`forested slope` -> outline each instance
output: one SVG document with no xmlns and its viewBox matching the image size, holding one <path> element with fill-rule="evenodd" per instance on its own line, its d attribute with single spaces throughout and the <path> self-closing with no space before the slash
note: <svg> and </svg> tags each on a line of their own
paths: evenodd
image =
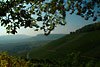
<svg viewBox="0 0 100 67">
<path fill-rule="evenodd" d="M 85 32 L 87 31 L 85 31 L 81 33 L 78 33 L 76 32 L 72 34 L 67 35 L 59 39 L 53 41 L 44 46 L 40 47 L 36 49 L 31 50 L 30 57 L 33 58 L 62 58 L 62 59 L 67 57 L 65 56 L 69 53 L 74 52 L 80 52 L 82 56 L 86 56 L 90 57 L 99 58 L 100 60 L 100 32 L 99 28 L 100 30 L 99 26 L 97 29 L 96 25 L 97 27 L 100 23 L 95 24 L 97 23 L 90 25 L 84 27 L 78 30 L 84 30 L 89 28 L 90 29 L 92 30 L 90 31 Z M 95 29 L 95 30 L 93 29 L 94 27 Z"/>
</svg>

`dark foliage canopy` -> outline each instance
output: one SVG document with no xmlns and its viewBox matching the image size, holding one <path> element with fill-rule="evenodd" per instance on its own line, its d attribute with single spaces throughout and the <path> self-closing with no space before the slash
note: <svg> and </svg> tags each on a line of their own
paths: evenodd
<svg viewBox="0 0 100 67">
<path fill-rule="evenodd" d="M 59 24 L 64 25 L 66 24 L 65 19 L 66 15 L 66 11 L 69 11 L 71 15 L 72 14 L 75 13 L 80 16 L 84 18 L 86 19 L 84 20 L 88 20 L 91 16 L 93 18 L 93 22 L 94 20 L 95 22 L 100 15 L 100 0 L 93 0 L 89 1 L 85 0 L 5 0 L 2 1 L 0 1 L 0 16 L 1 26 L 2 26 L 6 27 L 7 31 L 7 33 L 11 33 L 13 34 L 17 33 L 17 29 L 21 27 L 28 28 L 26 27 L 33 28 L 34 28 L 36 32 L 37 31 L 40 29 L 40 30 L 44 30 L 44 34 L 46 35 L 50 34 L 51 31 L 54 30 L 55 27 Z"/>
</svg>

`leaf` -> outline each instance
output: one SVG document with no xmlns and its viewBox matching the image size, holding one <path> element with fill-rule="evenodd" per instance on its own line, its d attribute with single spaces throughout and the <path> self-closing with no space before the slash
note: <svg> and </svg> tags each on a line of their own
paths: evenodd
<svg viewBox="0 0 100 67">
<path fill-rule="evenodd" d="M 50 19 L 54 16 L 49 16 L 50 18 Z"/>
<path fill-rule="evenodd" d="M 9 24 L 7 28 L 9 31 L 11 28 L 11 26 Z"/>
<path fill-rule="evenodd" d="M 15 9 L 15 11 L 17 14 L 19 10 L 17 9 Z"/>
<path fill-rule="evenodd" d="M 96 21 L 97 19 L 97 17 L 94 17 L 93 21 Z"/>
<path fill-rule="evenodd" d="M 78 7 L 78 2 L 74 5 L 77 7 Z"/>
<path fill-rule="evenodd" d="M 42 17 L 38 17 L 37 20 L 38 21 L 42 21 Z"/>
<path fill-rule="evenodd" d="M 36 29 L 33 31 L 38 31 L 40 29 Z"/>
<path fill-rule="evenodd" d="M 1 25 L 2 27 L 4 24 L 4 22 L 2 22 Z"/>
<path fill-rule="evenodd" d="M 6 32 L 9 34 L 12 32 L 8 31 Z"/>
<path fill-rule="evenodd" d="M 70 4 L 68 4 L 67 8 L 70 8 Z"/>
<path fill-rule="evenodd" d="M 88 20 L 90 18 L 86 17 L 85 20 Z"/>
<path fill-rule="evenodd" d="M 10 13 L 10 10 L 8 10 L 8 13 Z"/>
<path fill-rule="evenodd" d="M 44 20 L 45 22 L 48 18 L 48 16 L 44 16 Z"/>
<path fill-rule="evenodd" d="M 47 7 L 47 5 L 44 5 L 44 7 Z"/>
</svg>

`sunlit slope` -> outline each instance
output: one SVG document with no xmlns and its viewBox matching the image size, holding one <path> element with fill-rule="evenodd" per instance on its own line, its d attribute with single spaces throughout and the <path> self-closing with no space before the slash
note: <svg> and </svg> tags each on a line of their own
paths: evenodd
<svg viewBox="0 0 100 67">
<path fill-rule="evenodd" d="M 42 47 L 40 47 L 36 49 L 31 50 L 30 54 L 30 58 L 65 58 L 68 53 L 71 52 L 75 52 L 79 51 L 82 53 L 80 54 L 84 56 L 93 57 L 100 58 L 100 30 L 96 30 L 94 31 L 82 33 L 78 33 L 67 35 L 57 40 L 55 40 Z"/>
</svg>

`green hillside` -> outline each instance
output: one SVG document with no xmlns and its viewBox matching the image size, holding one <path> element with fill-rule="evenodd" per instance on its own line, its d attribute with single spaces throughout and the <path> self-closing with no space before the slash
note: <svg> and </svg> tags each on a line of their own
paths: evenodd
<svg viewBox="0 0 100 67">
<path fill-rule="evenodd" d="M 46 36 L 42 34 L 38 34 L 37 36 L 33 36 L 21 35 L 12 35 L 0 36 L 0 51 L 8 51 L 9 54 L 19 56 L 23 55 L 24 52 L 24 55 L 28 53 L 26 52 L 28 52 L 32 49 L 30 48 L 37 48 L 38 46 L 42 46 L 46 44 L 47 44 L 47 43 L 59 38 L 64 36 L 66 34 L 53 34 L 46 37 Z"/>
<path fill-rule="evenodd" d="M 68 54 L 72 52 L 80 52 L 82 56 L 92 57 L 100 59 L 100 30 L 94 30 L 92 31 L 80 33 L 76 33 L 67 35 L 59 39 L 53 41 L 44 46 L 34 49 L 31 50 L 30 54 L 30 58 L 43 58 L 54 59 L 58 58 L 56 59 L 62 59 L 66 58 L 67 54 Z"/>
<path fill-rule="evenodd" d="M 1 63 L 0 67 L 5 67 L 3 66 L 8 67 L 100 67 L 100 59 L 99 61 L 100 55 L 100 51 L 99 53 L 100 49 L 99 50 L 100 46 L 99 47 L 100 40 L 100 35 L 99 37 L 100 31 L 98 30 L 96 31 L 95 31 L 84 33 L 80 33 L 67 35 L 57 40 L 51 42 L 46 45 L 40 47 L 35 49 L 31 50 L 30 55 L 30 59 L 19 57 L 11 56 L 8 54 L 4 52 L 5 53 L 1 52 L 0 53 L 0 65 Z M 78 52 L 80 51 L 81 53 Z"/>
<path fill-rule="evenodd" d="M 39 47 L 33 48 L 35 47 L 32 47 L 31 43 L 35 42 L 31 40 L 33 42 L 28 42 L 29 46 L 30 44 L 31 49 L 27 49 L 28 47 L 28 45 L 23 45 L 25 49 L 24 51 L 21 47 L 20 45 L 16 46 L 16 49 L 20 51 L 20 52 L 15 53 L 14 52 L 15 56 L 11 56 L 8 54 L 4 52 L 5 53 L 1 52 L 0 53 L 0 65 L 1 63 L 0 67 L 6 66 L 9 67 L 21 67 L 19 66 L 26 67 L 100 67 L 100 27 L 100 23 L 96 23 L 94 24 L 88 25 L 84 27 L 77 30 L 75 31 L 77 32 L 73 32 L 59 39 L 55 40 L 51 42 L 49 40 L 49 43 L 48 40 L 48 38 L 42 38 L 43 37 L 39 35 L 40 39 L 44 39 L 43 41 L 41 41 L 37 39 L 38 40 L 34 45 Z M 44 45 L 39 46 L 37 45 L 42 44 Z M 13 51 L 15 50 L 16 52 L 15 48 Z M 47 45 L 47 41 L 48 43 L 48 44 Z M 37 38 L 36 36 L 35 38 Z M 47 39 L 46 41 L 45 39 L 46 39 Z M 5 49 L 7 49 L 6 47 Z M 19 56 L 21 57 L 18 57 Z"/>
</svg>

